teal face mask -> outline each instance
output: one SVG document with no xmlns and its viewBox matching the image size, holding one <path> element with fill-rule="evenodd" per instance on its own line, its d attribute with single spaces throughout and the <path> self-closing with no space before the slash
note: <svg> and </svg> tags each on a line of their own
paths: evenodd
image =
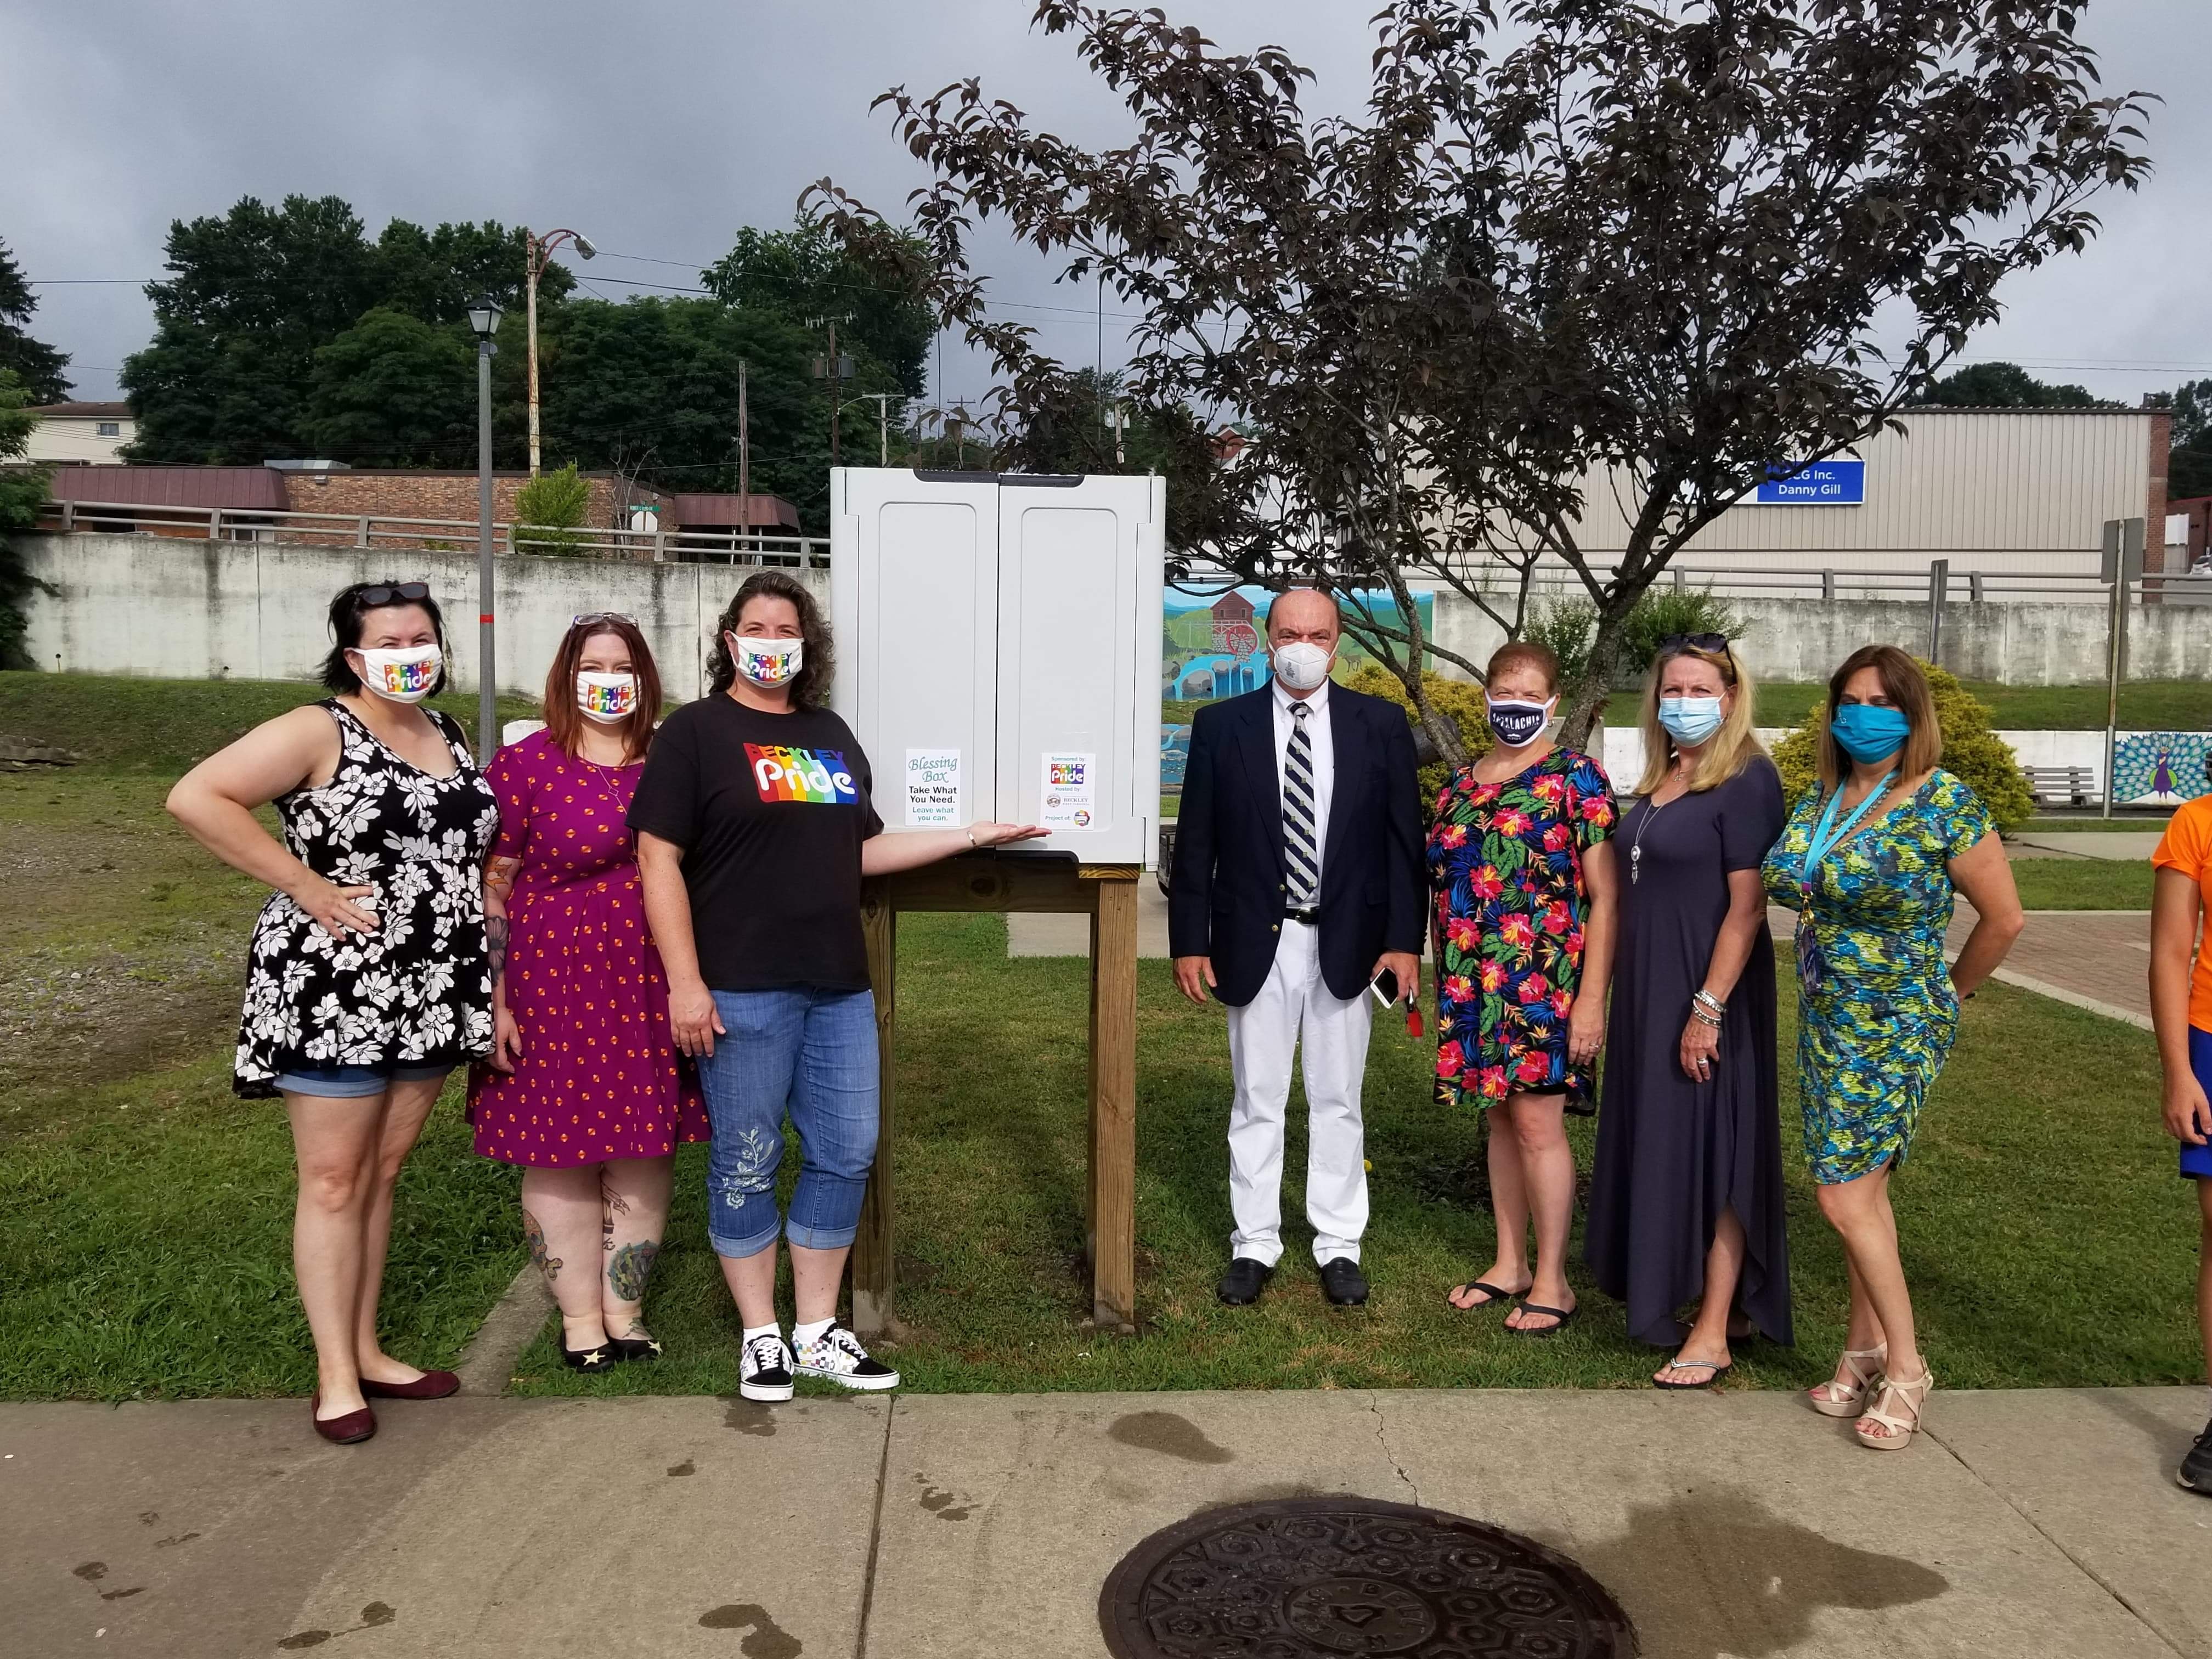
<svg viewBox="0 0 2212 1659">
<path fill-rule="evenodd" d="M 1830 730 L 1841 747 L 1856 762 L 1869 765 L 1892 756 L 1900 749 L 1911 732 L 1908 717 L 1896 708 L 1869 704 L 1846 703 L 1838 708 L 1832 718 Z"/>
</svg>

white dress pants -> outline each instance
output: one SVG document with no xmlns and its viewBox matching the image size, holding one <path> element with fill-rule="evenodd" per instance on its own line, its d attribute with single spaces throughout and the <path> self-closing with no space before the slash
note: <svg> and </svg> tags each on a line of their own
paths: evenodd
<svg viewBox="0 0 2212 1659">
<path fill-rule="evenodd" d="M 1235 1093 L 1228 1135 L 1231 1166 L 1231 1254 L 1274 1266 L 1283 1253 L 1280 1231 L 1285 1129 L 1294 1052 L 1301 1049 L 1309 1116 L 1307 1215 L 1315 1232 L 1314 1252 L 1317 1265 L 1341 1257 L 1357 1261 L 1370 1208 L 1364 1169 L 1361 1094 L 1372 1010 L 1365 992 L 1347 1000 L 1334 997 L 1320 975 L 1317 927 L 1285 918 L 1270 974 L 1252 1002 L 1227 1011 Z"/>
</svg>

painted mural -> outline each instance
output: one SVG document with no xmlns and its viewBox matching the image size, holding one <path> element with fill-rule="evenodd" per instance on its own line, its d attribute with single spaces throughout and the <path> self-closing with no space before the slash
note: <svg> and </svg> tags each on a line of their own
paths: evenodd
<svg viewBox="0 0 2212 1659">
<path fill-rule="evenodd" d="M 1262 587 L 1243 586 L 1217 594 L 1194 594 L 1170 586 L 1165 593 L 1162 665 L 1162 698 L 1172 705 L 1211 702 L 1254 690 L 1267 683 L 1268 673 L 1265 647 L 1266 617 L 1275 594 Z M 1175 720 L 1172 710 L 1162 736 L 1162 785 L 1164 796 L 1180 793 L 1188 749 L 1189 724 Z M 1349 635 L 1340 647 L 1334 678 L 1342 681 L 1376 659 Z M 1361 595 L 1380 623 L 1389 625 L 1398 616 L 1395 601 L 1382 594 Z M 1424 630 L 1433 627 L 1434 598 L 1425 594 L 1416 601 Z"/>
<path fill-rule="evenodd" d="M 2212 757 L 2212 733 L 2169 732 L 2135 732 L 2118 740 L 2113 760 L 2114 801 L 2177 803 L 2212 790 L 2212 778 L 2208 778 L 2208 758 Z"/>
</svg>

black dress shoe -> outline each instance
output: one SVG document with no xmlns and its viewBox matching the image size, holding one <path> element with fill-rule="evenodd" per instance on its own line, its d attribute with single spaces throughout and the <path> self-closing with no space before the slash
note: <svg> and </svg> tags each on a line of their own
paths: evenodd
<svg viewBox="0 0 2212 1659">
<path fill-rule="evenodd" d="M 567 1347 L 564 1335 L 559 1343 L 559 1352 L 563 1363 L 572 1369 L 586 1372 L 603 1371 L 610 1368 L 616 1359 L 611 1345 L 605 1341 L 584 1350 L 573 1350 Z"/>
<path fill-rule="evenodd" d="M 1234 1306 L 1249 1305 L 1257 1301 L 1262 1289 L 1273 1274 L 1273 1267 L 1250 1258 L 1239 1257 L 1233 1260 L 1231 1267 L 1218 1284 L 1217 1296 L 1223 1304 Z"/>
<path fill-rule="evenodd" d="M 1332 1304 L 1340 1306 L 1363 1305 L 1369 1297 L 1370 1287 L 1357 1262 L 1348 1258 L 1335 1258 L 1320 1267 L 1320 1279 L 1326 1295 Z"/>
<path fill-rule="evenodd" d="M 634 1337 L 609 1337 L 607 1346 L 616 1360 L 623 1362 L 636 1362 L 659 1359 L 662 1352 L 662 1345 L 648 1334 Z"/>
</svg>

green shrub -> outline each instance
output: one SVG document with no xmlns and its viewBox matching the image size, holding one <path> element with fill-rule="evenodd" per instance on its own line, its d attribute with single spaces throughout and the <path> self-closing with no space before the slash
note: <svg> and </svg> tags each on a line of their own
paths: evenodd
<svg viewBox="0 0 2212 1659">
<path fill-rule="evenodd" d="M 1746 618 L 1732 611 L 1726 601 L 1709 590 L 1650 590 L 1639 599 L 1626 617 L 1614 689 L 1631 689 L 1638 685 L 1656 657 L 1661 641 L 1673 635 L 1713 633 L 1740 639 L 1749 625 Z M 1561 662 L 1562 684 L 1571 684 L 1583 672 L 1595 635 L 1596 608 L 1585 599 L 1562 599 L 1537 608 L 1522 636 L 1551 649 Z"/>
<path fill-rule="evenodd" d="M 575 553 L 590 538 L 578 530 L 586 524 L 589 505 L 589 481 L 581 477 L 574 461 L 560 469 L 543 473 L 517 491 L 515 546 L 517 551 L 541 555 L 567 555 Z"/>
<path fill-rule="evenodd" d="M 1492 744 L 1483 692 L 1480 686 L 1429 672 L 1423 675 L 1424 690 L 1432 707 L 1454 722 L 1469 759 L 1486 751 Z M 1409 723 L 1418 727 L 1418 717 L 1404 686 L 1394 673 L 1370 661 L 1343 683 L 1349 690 L 1386 698 L 1407 711 Z M 1425 822 L 1450 776 L 1452 768 L 1441 758 L 1419 769 Z"/>
<path fill-rule="evenodd" d="M 1974 789 L 2002 830 L 2011 831 L 2026 823 L 2035 808 L 2014 750 L 1990 729 L 1991 711 L 1951 674 L 1923 660 L 1920 665 L 1929 679 L 1943 738 L 1942 765 Z M 1789 799 L 1793 802 L 1817 781 L 1817 738 L 1830 717 L 1825 698 L 1771 750 Z"/>
</svg>

